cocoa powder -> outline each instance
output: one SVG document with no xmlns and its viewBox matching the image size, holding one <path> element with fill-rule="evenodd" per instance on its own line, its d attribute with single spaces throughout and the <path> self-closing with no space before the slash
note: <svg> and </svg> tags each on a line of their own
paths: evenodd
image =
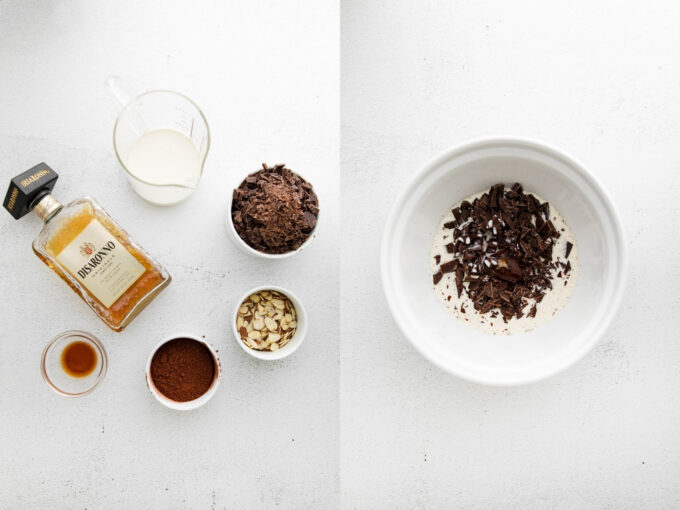
<svg viewBox="0 0 680 510">
<path fill-rule="evenodd" d="M 157 389 L 164 395 L 170 399 L 179 402 L 184 402 L 196 399 L 209 390 L 215 375 L 215 362 L 211 352 L 204 344 L 189 338 L 178 338 L 169 341 L 162 345 L 153 356 L 150 368 L 151 378 Z"/>
</svg>

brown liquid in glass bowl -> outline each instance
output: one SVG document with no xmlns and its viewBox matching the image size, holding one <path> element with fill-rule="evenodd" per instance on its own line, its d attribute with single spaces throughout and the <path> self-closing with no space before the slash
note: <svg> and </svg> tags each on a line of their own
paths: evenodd
<svg viewBox="0 0 680 510">
<path fill-rule="evenodd" d="M 93 347 L 88 343 L 83 341 L 76 341 L 67 345 L 61 355 L 61 365 L 65 372 L 74 377 L 85 377 L 91 374 L 97 365 L 98 357 L 97 353 Z"/>
</svg>

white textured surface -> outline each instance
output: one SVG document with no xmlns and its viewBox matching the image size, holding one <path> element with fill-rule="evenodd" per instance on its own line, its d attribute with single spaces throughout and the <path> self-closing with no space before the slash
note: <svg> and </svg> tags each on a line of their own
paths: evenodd
<svg viewBox="0 0 680 510">
<path fill-rule="evenodd" d="M 636 2 L 370 1 L 351 0 L 342 2 L 342 140 L 343 224 L 341 336 L 341 494 L 344 508 L 500 508 L 504 509 L 679 508 L 680 500 L 680 346 L 678 334 L 680 228 L 672 219 L 677 216 L 680 190 L 680 38 L 676 27 L 680 11 L 676 2 Z M 618 204 L 629 237 L 631 272 L 626 295 L 615 324 L 592 354 L 568 371 L 545 382 L 525 387 L 497 389 L 467 383 L 445 374 L 425 361 L 398 332 L 382 297 L 378 266 L 380 236 L 389 209 L 407 178 L 436 153 L 471 137 L 504 134 L 543 139 L 580 159 L 599 176 Z"/>
<path fill-rule="evenodd" d="M 142 245 L 165 264 L 174 282 L 121 335 L 109 331 L 81 301 L 32 254 L 31 242 L 41 226 L 37 216 L 16 222 L 5 212 L 0 213 L 0 236 L 4 252 L 1 268 L 0 395 L 0 508 L 318 508 L 337 506 L 338 482 L 338 169 L 339 15 L 336 1 L 186 2 L 0 1 L 0 173 L 4 187 L 10 177 L 45 159 L 61 175 L 56 193 L 64 202 L 85 194 L 95 197 Z M 212 145 L 201 186 L 189 201 L 167 209 L 152 207 L 132 193 L 111 149 L 115 110 L 103 84 L 109 74 L 120 74 L 144 88 L 171 88 L 187 94 L 204 109 L 212 130 Z M 232 187 L 262 162 L 284 162 L 308 177 L 318 190 L 324 220 L 317 239 L 300 255 L 277 263 L 257 260 L 241 253 L 228 239 L 224 225 L 226 198 Z M 208 405 L 186 415 L 159 406 L 144 385 L 144 367 L 150 350 L 163 336 L 185 329 L 207 337 L 219 351 L 225 373 L 220 388 Z M 255 285 L 277 283 L 294 291 L 306 305 L 310 321 L 307 339 L 299 351 L 285 361 L 266 363 L 251 358 L 236 345 L 228 322 L 236 298 Z M 38 366 L 43 345 L 56 333 L 73 327 L 93 332 L 106 344 L 110 365 L 104 385 L 86 398 L 70 400 L 57 396 L 42 382 Z"/>
</svg>

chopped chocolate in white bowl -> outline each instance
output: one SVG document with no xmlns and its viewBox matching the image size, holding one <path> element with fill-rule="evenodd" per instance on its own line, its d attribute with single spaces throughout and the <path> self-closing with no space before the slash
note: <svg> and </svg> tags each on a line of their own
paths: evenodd
<svg viewBox="0 0 680 510">
<path fill-rule="evenodd" d="M 382 242 L 380 271 L 386 301 L 396 324 L 416 350 L 435 365 L 456 376 L 479 383 L 506 386 L 532 383 L 560 372 L 584 357 L 598 342 L 614 319 L 624 292 L 627 269 L 627 247 L 619 215 L 611 199 L 594 174 L 567 153 L 537 141 L 507 137 L 475 140 L 451 148 L 425 163 L 400 193 L 386 221 Z M 468 202 L 488 191 L 494 183 L 511 184 L 518 181 L 542 203 L 549 199 L 550 220 L 560 235 L 553 247 L 553 257 L 559 256 L 571 268 L 566 287 L 558 269 L 552 282 L 554 291 L 548 291 L 537 305 L 536 318 L 526 317 L 532 308 L 525 309 L 521 320 L 514 317 L 504 323 L 498 308 L 481 315 L 465 292 L 460 299 L 469 299 L 460 311 L 454 273 L 443 274 L 441 281 L 433 288 L 433 277 L 442 265 L 455 257 L 444 248 L 451 242 L 453 230 L 443 230 L 443 223 L 454 220 L 451 208 L 467 197 Z M 500 330 L 488 335 L 491 323 Z M 438 244 L 437 252 L 428 253 L 434 242 Z M 573 245 L 566 261 L 567 241 Z M 560 285 L 567 290 L 566 294 L 556 292 Z M 483 329 L 472 327 L 483 320 Z M 495 310 L 497 317 L 486 322 Z M 562 218 L 569 224 L 559 223 Z"/>
<path fill-rule="evenodd" d="M 281 163 L 271 168 L 264 164 L 262 169 L 249 175 L 233 192 L 230 214 L 232 224 L 238 237 L 251 248 L 263 254 L 276 255 L 290 254 L 296 251 L 309 239 L 316 227 L 319 211 L 319 202 L 311 184 Z"/>
<path fill-rule="evenodd" d="M 436 231 L 431 251 L 434 288 L 447 308 L 459 319 L 488 334 L 510 334 L 527 332 L 550 320 L 567 301 L 573 289 L 578 267 L 574 237 L 561 215 L 546 202 L 530 193 L 525 193 L 521 184 L 515 183 L 510 189 L 498 183 L 488 191 L 475 194 L 462 201 L 445 215 Z"/>
</svg>

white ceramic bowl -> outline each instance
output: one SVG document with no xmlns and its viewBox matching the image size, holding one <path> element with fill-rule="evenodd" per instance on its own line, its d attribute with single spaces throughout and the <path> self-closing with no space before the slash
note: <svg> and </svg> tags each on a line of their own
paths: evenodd
<svg viewBox="0 0 680 510">
<path fill-rule="evenodd" d="M 216 392 L 220 382 L 222 375 L 221 365 L 218 357 L 212 346 L 202 338 L 196 335 L 185 333 L 180 333 L 168 337 L 159 342 L 152 350 L 147 361 L 145 375 L 147 386 L 153 395 L 160 403 L 169 408 L 180 411 L 187 411 L 199 408 L 209 401 Z M 206 346 L 212 355 L 215 365 L 215 374 L 211 385 L 206 393 L 193 400 L 184 402 L 180 402 L 170 399 L 158 390 L 154 383 L 150 373 L 151 362 L 155 353 L 162 345 L 171 340 L 181 338 L 188 338 L 197 341 Z"/>
<path fill-rule="evenodd" d="M 226 226 L 229 237 L 236 246 L 245 253 L 255 257 L 266 259 L 274 260 L 286 258 L 296 254 L 300 252 L 307 247 L 316 236 L 318 231 L 321 212 L 317 213 L 317 223 L 307 239 L 298 249 L 282 254 L 270 254 L 261 252 L 248 245 L 238 234 L 234 226 L 231 213 L 233 197 L 233 190 L 242 184 L 242 179 L 238 184 L 231 189 L 228 199 L 226 215 Z M 295 172 L 303 178 L 298 172 Z"/>
<path fill-rule="evenodd" d="M 491 385 L 515 385 L 534 382 L 560 372 L 577 361 L 592 349 L 611 323 L 623 295 L 627 269 L 625 242 L 620 220 L 611 199 L 596 178 L 580 164 L 562 152 L 538 142 L 512 138 L 496 138 L 470 142 L 444 152 L 425 165 L 405 188 L 394 205 L 387 221 L 382 242 L 381 264 L 382 280 L 387 301 L 397 324 L 416 349 L 437 366 L 464 379 Z M 562 214 L 575 236 L 579 252 L 580 269 L 571 298 L 550 322 L 528 333 L 510 336 L 487 336 L 460 322 L 447 311 L 433 290 L 429 254 L 435 229 L 445 212 L 466 196 L 487 189 L 498 181 L 509 185 L 520 181 L 526 191 L 535 193 L 551 203 Z"/>
<path fill-rule="evenodd" d="M 290 291 L 281 287 L 275 286 L 261 286 L 250 290 L 241 297 L 235 304 L 231 322 L 233 334 L 238 345 L 247 353 L 256 358 L 263 360 L 277 360 L 282 359 L 292 354 L 299 348 L 303 341 L 306 334 L 307 324 L 307 317 L 306 312 L 300 300 Z M 261 351 L 253 349 L 244 344 L 236 325 L 238 311 L 242 303 L 252 294 L 264 290 L 276 291 L 287 296 L 295 307 L 296 313 L 297 330 L 291 339 L 282 347 L 275 351 Z"/>
</svg>

